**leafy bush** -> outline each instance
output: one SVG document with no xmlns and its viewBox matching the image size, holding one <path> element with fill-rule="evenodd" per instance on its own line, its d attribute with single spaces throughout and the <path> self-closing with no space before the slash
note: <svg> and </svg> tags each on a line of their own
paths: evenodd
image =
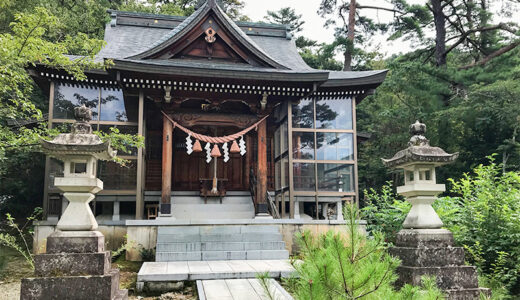
<svg viewBox="0 0 520 300">
<path fill-rule="evenodd" d="M 502 173 L 502 168 L 494 162 L 494 157 L 490 157 L 490 165 L 480 165 L 474 169 L 474 175 L 465 174 L 463 178 L 457 181 L 450 180 L 453 186 L 451 192 L 459 196 L 456 197 L 446 197 L 438 200 L 435 206 L 446 227 L 453 232 L 456 243 L 466 248 L 466 258 L 470 264 L 476 265 L 480 273 L 486 277 L 486 281 L 494 287 L 504 286 L 513 294 L 519 294 L 520 288 L 520 172 L 510 172 Z"/>
<path fill-rule="evenodd" d="M 24 225 L 20 226 L 16 223 L 14 218 L 8 213 L 6 216 L 6 222 L 8 226 L 14 231 L 14 234 L 8 233 L 0 233 L 0 245 L 8 247 L 16 251 L 21 254 L 34 270 L 34 260 L 32 252 L 32 247 L 33 227 L 33 222 L 40 216 L 42 212 L 42 208 L 36 208 L 30 216 L 26 218 Z"/>
<path fill-rule="evenodd" d="M 345 211 L 347 222 L 347 234 L 336 233 L 332 231 L 316 237 L 308 231 L 299 234 L 297 238 L 302 251 L 303 262 L 298 262 L 294 264 L 300 278 L 291 278 L 286 281 L 286 285 L 297 299 L 439 299 L 443 297 L 442 293 L 437 289 L 434 278 L 423 278 L 423 287 L 413 287 L 408 285 L 397 291 L 392 287 L 397 277 L 394 270 L 401 264 L 399 260 L 389 255 L 386 251 L 387 246 L 381 233 L 373 232 L 373 239 L 368 239 L 358 228 L 356 222 L 359 212 L 351 206 L 346 206 Z"/>
<path fill-rule="evenodd" d="M 362 209 L 363 219 L 367 221 L 367 229 L 370 233 L 375 232 L 382 232 L 386 238 L 387 242 L 395 242 L 396 235 L 401 228 L 406 216 L 412 206 L 394 193 L 391 182 L 387 182 L 387 184 L 383 186 L 381 192 L 379 193 L 373 189 L 363 191 L 364 193 L 366 206 Z"/>
<path fill-rule="evenodd" d="M 140 250 L 139 250 L 142 261 L 147 262 L 155 261 L 155 248 L 149 249 L 147 249 L 141 246 Z"/>
</svg>

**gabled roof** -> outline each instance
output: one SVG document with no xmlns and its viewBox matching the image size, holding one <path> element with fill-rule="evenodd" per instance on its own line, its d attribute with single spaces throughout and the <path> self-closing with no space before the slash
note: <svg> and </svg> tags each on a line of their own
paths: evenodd
<svg viewBox="0 0 520 300">
<path fill-rule="evenodd" d="M 214 0 L 208 0 L 189 17 L 172 16 L 114 11 L 110 11 L 112 20 L 106 27 L 105 35 L 106 47 L 101 50 L 96 59 L 112 59 L 115 64 L 114 69 L 148 73 L 179 75 L 188 74 L 193 76 L 235 78 L 301 82 L 315 82 L 324 87 L 335 88 L 358 86 L 368 86 L 375 89 L 386 77 L 386 70 L 359 72 L 334 72 L 312 69 L 302 59 L 287 26 L 283 25 L 232 21 L 223 11 Z M 159 55 L 181 43 L 187 42 L 186 35 L 197 30 L 208 17 L 213 18 L 233 39 L 232 45 L 242 47 L 260 64 L 253 64 L 245 62 L 230 62 L 207 59 L 201 60 L 194 60 L 184 57 L 166 57 Z"/>
</svg>

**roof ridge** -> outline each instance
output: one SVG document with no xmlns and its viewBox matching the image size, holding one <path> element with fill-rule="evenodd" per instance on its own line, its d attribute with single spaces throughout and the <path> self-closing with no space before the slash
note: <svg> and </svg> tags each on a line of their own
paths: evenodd
<svg viewBox="0 0 520 300">
<path fill-rule="evenodd" d="M 138 12 L 118 10 L 109 9 L 106 11 L 110 14 L 117 16 L 121 15 L 122 16 L 139 17 L 153 19 L 159 19 L 172 20 L 183 21 L 190 16 L 159 14 L 148 13 L 142 12 Z M 278 29 L 286 29 L 286 30 L 290 29 L 290 25 L 285 24 L 273 23 L 269 23 L 262 21 L 255 22 L 251 21 L 234 21 L 238 26 L 243 27 L 248 27 L 246 26 L 253 27 L 267 28 Z"/>
</svg>

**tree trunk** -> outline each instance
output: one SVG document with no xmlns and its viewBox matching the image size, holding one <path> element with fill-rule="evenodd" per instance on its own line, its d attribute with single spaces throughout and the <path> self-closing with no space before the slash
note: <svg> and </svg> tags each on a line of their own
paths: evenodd
<svg viewBox="0 0 520 300">
<path fill-rule="evenodd" d="M 442 0 L 431 0 L 432 9 L 433 13 L 436 33 L 436 37 L 435 42 L 436 42 L 435 51 L 436 66 L 446 66 L 446 36 L 445 15 L 443 11 Z"/>
<path fill-rule="evenodd" d="M 354 50 L 355 27 L 356 7 L 356 0 L 351 0 L 349 7 L 348 29 L 347 36 L 348 44 L 344 54 L 344 66 L 343 71 L 352 71 L 352 60 L 353 56 L 352 54 Z"/>
</svg>

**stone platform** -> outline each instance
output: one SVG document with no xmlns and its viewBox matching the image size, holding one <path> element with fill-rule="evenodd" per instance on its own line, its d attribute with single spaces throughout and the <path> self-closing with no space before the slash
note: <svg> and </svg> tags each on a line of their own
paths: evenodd
<svg viewBox="0 0 520 300">
<path fill-rule="evenodd" d="M 259 279 L 227 279 L 225 280 L 201 280 L 197 281 L 197 290 L 200 300 L 232 300 L 236 299 L 259 300 L 272 300 L 267 294 Z M 266 283 L 270 292 L 274 299 L 281 300 L 293 300 L 293 298 L 282 288 L 278 282 L 272 279 L 268 279 Z"/>
<path fill-rule="evenodd" d="M 72 232 L 65 232 L 57 231 L 47 239 L 47 254 L 42 254 L 35 256 L 35 277 L 23 279 L 21 287 L 21 300 L 58 300 L 72 299 L 79 300 L 86 299 L 113 300 L 128 299 L 128 290 L 119 290 L 119 270 L 111 268 L 111 257 L 110 252 L 104 250 L 104 236 L 99 232 L 94 231 Z"/>
<path fill-rule="evenodd" d="M 204 280 L 243 279 L 256 278 L 258 274 L 268 273 L 270 278 L 288 277 L 296 271 L 288 260 L 235 260 L 231 261 L 194 261 L 172 262 L 145 262 L 138 273 L 137 284 L 137 289 L 142 290 L 147 282 L 189 281 Z"/>
<path fill-rule="evenodd" d="M 396 283 L 399 287 L 405 284 L 420 285 L 422 276 L 435 276 L 436 278 L 438 287 L 446 292 L 448 299 L 479 299 L 481 293 L 489 296 L 490 290 L 478 287 L 478 275 L 475 267 L 464 265 L 464 249 L 459 247 L 454 247 L 453 236 L 450 231 L 443 229 L 403 229 L 397 234 L 396 247 L 390 248 L 389 251 L 391 255 L 398 257 L 402 260 L 402 264 L 396 269 L 399 277 Z"/>
</svg>

